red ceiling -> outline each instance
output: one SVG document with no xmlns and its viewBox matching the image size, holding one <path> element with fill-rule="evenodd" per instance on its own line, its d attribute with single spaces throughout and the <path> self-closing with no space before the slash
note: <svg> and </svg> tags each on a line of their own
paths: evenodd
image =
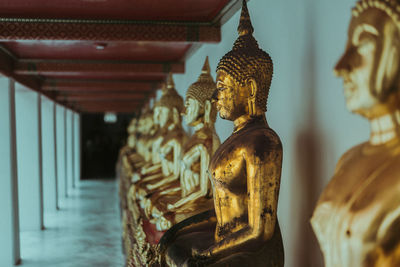
<svg viewBox="0 0 400 267">
<path fill-rule="evenodd" d="M 82 74 L 64 74 L 50 75 L 46 75 L 46 78 L 53 79 L 57 79 L 86 80 L 98 79 L 107 80 L 117 80 L 138 81 L 165 81 L 167 74 L 141 73 L 116 74 L 112 73 L 104 73 L 100 74 L 98 73 L 86 74 L 88 73 Z"/>
<path fill-rule="evenodd" d="M 192 44 L 186 43 L 139 42 L 110 42 L 106 43 L 102 42 L 99 43 L 86 41 L 41 41 L 20 41 L 0 42 L 0 44 L 4 46 L 12 52 L 19 58 L 28 59 L 65 60 L 120 60 L 143 61 L 157 62 L 180 61 Z M 104 49 L 100 50 L 96 48 L 99 45 L 105 45 Z"/>
<path fill-rule="evenodd" d="M 166 21 L 186 21 L 209 22 L 213 19 L 230 0 L 179 0 L 178 4 L 176 0 L 4 0 L 0 2 L 0 16 L 4 17 L 43 18 L 72 19 L 98 19 L 105 20 L 109 19 L 118 20 Z"/>
<path fill-rule="evenodd" d="M 0 20 L 0 64 L 0 72 L 52 98 L 62 104 L 81 112 L 102 112 L 106 111 L 131 112 L 143 105 L 166 78 L 168 72 L 181 73 L 185 71 L 184 63 L 186 56 L 204 43 L 215 43 L 220 41 L 220 25 L 237 11 L 242 0 L 0 0 L 0 18 L 17 18 L 18 20 Z M 56 19 L 54 20 L 27 20 L 23 19 Z M 111 20 L 130 20 L 122 22 L 109 21 Z M 99 101 L 99 91 L 104 92 Z"/>
</svg>

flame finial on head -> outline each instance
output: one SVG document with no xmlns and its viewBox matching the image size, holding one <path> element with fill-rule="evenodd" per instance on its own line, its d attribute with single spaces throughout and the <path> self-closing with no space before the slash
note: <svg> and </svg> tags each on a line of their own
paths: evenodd
<svg viewBox="0 0 400 267">
<path fill-rule="evenodd" d="M 216 88 L 216 84 L 210 72 L 210 68 L 208 56 L 207 56 L 204 63 L 201 73 L 197 81 L 190 86 L 186 94 L 186 99 L 191 98 L 196 99 L 194 100 L 200 101 L 199 102 L 202 107 L 208 99 L 211 103 L 211 99 L 212 95 Z"/>
<path fill-rule="evenodd" d="M 243 0 L 240 21 L 238 28 L 239 37 L 247 34 L 253 34 L 254 30 L 254 29 L 252 25 L 248 9 L 246 0 Z"/>
<path fill-rule="evenodd" d="M 175 88 L 175 86 L 173 78 L 171 71 L 168 75 L 167 80 L 167 87 L 168 89 Z"/>
<path fill-rule="evenodd" d="M 202 69 L 202 74 L 210 74 L 210 69 L 209 60 L 208 56 L 207 56 Z"/>
<path fill-rule="evenodd" d="M 183 100 L 181 96 L 177 93 L 173 79 L 172 73 L 169 73 L 167 79 L 166 85 L 164 85 L 161 98 L 156 102 L 154 106 L 162 107 L 166 107 L 172 109 L 172 108 L 176 108 L 179 113 L 180 114 L 183 109 Z"/>
</svg>

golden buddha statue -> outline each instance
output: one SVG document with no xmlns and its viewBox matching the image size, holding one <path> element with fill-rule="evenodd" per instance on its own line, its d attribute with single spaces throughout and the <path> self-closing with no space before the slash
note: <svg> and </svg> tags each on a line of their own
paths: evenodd
<svg viewBox="0 0 400 267">
<path fill-rule="evenodd" d="M 214 206 L 211 194 L 211 186 L 208 174 L 208 167 L 212 156 L 221 143 L 215 131 L 216 110 L 214 105 L 211 104 L 212 96 L 215 90 L 216 85 L 210 73 L 209 61 L 207 56 L 200 76 L 197 81 L 190 86 L 186 94 L 185 109 L 185 119 L 188 125 L 194 128 L 195 132 L 184 146 L 180 170 L 180 180 L 163 190 L 151 195 L 146 208 L 151 210 L 152 217 L 158 231 L 164 231 L 169 229 L 173 225 L 189 217 L 210 209 Z"/>
<path fill-rule="evenodd" d="M 400 52 L 400 2 L 393 0 L 364 0 L 356 3 L 349 29 L 346 49 L 335 68 L 335 73 L 344 79 L 344 91 L 347 107 L 351 112 L 359 114 L 370 121 L 371 133 L 369 141 L 352 148 L 342 156 L 337 165 L 332 179 L 320 197 L 311 220 L 312 225 L 320 244 L 327 267 L 400 266 L 400 98 L 399 68 Z"/>
<path fill-rule="evenodd" d="M 137 170 L 148 163 L 151 159 L 151 149 L 154 137 L 157 129 L 157 125 L 155 125 L 153 117 L 153 110 L 146 109 L 139 121 L 139 124 L 141 135 L 137 143 L 137 154 L 133 155 L 132 160 Z"/>
<path fill-rule="evenodd" d="M 277 208 L 281 174 L 282 156 L 282 145 L 276 133 L 268 126 L 265 115 L 267 98 L 272 77 L 273 67 L 271 57 L 260 48 L 252 35 L 253 31 L 245 0 L 243 4 L 240 22 L 238 29 L 239 35 L 232 50 L 221 59 L 217 69 L 217 81 L 216 104 L 221 118 L 233 121 L 235 126 L 233 134 L 218 148 L 211 160 L 209 171 L 212 177 L 214 205 L 214 209 L 191 217 L 175 225 L 165 233 L 158 248 L 164 259 L 163 263 L 170 266 L 283 266 L 283 245 L 277 217 Z"/>
<path fill-rule="evenodd" d="M 157 174 L 141 179 L 135 186 L 135 198 L 138 200 L 143 200 L 145 196 L 163 186 L 178 179 L 180 171 L 180 162 L 182 154 L 182 148 L 187 139 L 187 135 L 182 128 L 181 115 L 180 115 L 184 108 L 182 97 L 176 92 L 172 76 L 172 74 L 170 74 L 167 81 L 167 89 L 160 99 L 160 100 L 156 102 L 154 109 L 158 117 L 160 127 L 166 129 L 166 133 L 163 134 L 162 141 L 159 147 L 159 152 L 157 156 L 159 156 L 161 160 L 161 171 Z M 142 201 L 142 208 L 144 208 L 143 203 Z"/>
<path fill-rule="evenodd" d="M 136 266 L 149 265 L 154 256 L 154 244 L 148 239 L 154 239 L 154 236 L 146 235 L 145 230 L 149 223 L 144 213 L 146 196 L 169 181 L 173 181 L 179 178 L 180 164 L 181 155 L 183 146 L 186 141 L 187 136 L 182 127 L 180 115 L 184 108 L 182 97 L 176 92 L 174 82 L 170 73 L 167 82 L 167 86 L 160 99 L 155 104 L 154 110 L 155 114 L 154 119 L 162 130 L 162 138 L 158 147 L 161 163 L 161 169 L 158 170 L 159 163 L 152 165 L 141 165 L 148 169 L 154 168 L 153 170 L 144 174 L 140 171 L 139 179 L 134 179 L 128 193 L 128 209 L 127 221 L 129 224 L 131 241 L 131 250 L 128 257 L 128 261 L 132 262 Z M 152 167 L 157 165 L 157 169 Z"/>
<path fill-rule="evenodd" d="M 138 120 L 135 116 L 130 122 L 127 130 L 128 134 L 127 143 L 124 147 L 121 148 L 118 159 L 117 163 L 116 172 L 117 176 L 119 179 L 119 192 L 121 204 L 121 208 L 122 210 L 126 208 L 126 195 L 129 188 L 127 184 L 127 178 L 124 174 L 123 168 L 124 164 L 129 164 L 127 158 L 129 154 L 135 153 L 136 149 L 137 131 L 137 124 Z"/>
<path fill-rule="evenodd" d="M 161 145 L 165 135 L 167 134 L 169 125 L 164 122 L 161 126 L 159 118 L 161 114 L 160 108 L 157 102 L 155 102 L 153 110 L 153 122 L 157 131 L 153 136 L 152 141 L 148 143 L 148 148 L 152 147 L 146 151 L 147 153 L 146 159 L 150 159 L 146 164 L 139 169 L 133 176 L 132 181 L 137 182 L 143 179 L 147 180 L 151 180 L 162 177 L 161 166 L 161 160 L 160 153 Z M 163 96 L 168 93 L 168 88 L 166 84 L 163 84 L 162 93 Z"/>
<path fill-rule="evenodd" d="M 142 111 L 142 113 L 135 123 L 135 119 L 132 120 L 128 128 L 129 135 L 127 145 L 124 153 L 121 154 L 120 186 L 121 211 L 123 232 L 124 250 L 125 254 L 128 255 L 131 246 L 131 242 L 130 238 L 131 234 L 129 227 L 130 223 L 128 207 L 129 205 L 127 197 L 128 191 L 132 183 L 132 177 L 135 172 L 145 160 L 143 156 L 145 148 L 147 147 L 151 136 L 152 122 L 150 119 L 152 113 L 147 106 Z"/>
</svg>

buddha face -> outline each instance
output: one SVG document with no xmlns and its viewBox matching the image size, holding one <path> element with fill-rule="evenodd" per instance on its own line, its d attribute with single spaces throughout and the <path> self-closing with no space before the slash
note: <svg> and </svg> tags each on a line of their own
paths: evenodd
<svg viewBox="0 0 400 267">
<path fill-rule="evenodd" d="M 217 71 L 217 97 L 216 108 L 219 113 L 221 118 L 233 121 L 243 115 L 248 114 L 248 106 L 249 88 L 243 87 L 238 84 L 230 75 L 223 71 Z"/>
<path fill-rule="evenodd" d="M 136 139 L 135 135 L 129 135 L 128 138 L 128 142 L 127 142 L 129 147 L 133 148 L 133 146 L 134 148 L 136 143 Z"/>
<path fill-rule="evenodd" d="M 136 132 L 137 126 L 137 119 L 132 119 L 132 120 L 129 125 L 128 130 L 129 133 L 133 133 Z"/>
<path fill-rule="evenodd" d="M 151 115 L 147 115 L 144 121 L 144 125 L 145 131 L 143 132 L 148 133 L 149 133 L 152 128 L 154 124 L 153 120 L 153 116 Z"/>
<path fill-rule="evenodd" d="M 384 102 L 393 86 L 397 75 L 398 67 L 398 55 L 397 30 L 395 25 L 389 16 L 383 11 L 373 8 L 369 8 L 357 17 L 353 17 L 349 27 L 347 44 L 345 52 L 338 62 L 335 68 L 335 73 L 344 79 L 344 91 L 347 108 L 352 112 L 357 113 L 368 118 L 372 118 L 383 115 L 388 112 Z"/>
<path fill-rule="evenodd" d="M 158 106 L 160 107 L 157 107 L 158 111 L 158 122 L 161 128 L 165 127 L 170 120 L 170 109 L 166 107 L 162 106 Z"/>
<path fill-rule="evenodd" d="M 144 129 L 145 121 L 144 123 L 145 119 L 143 116 L 141 116 L 138 121 L 137 131 L 140 133 L 143 133 Z"/>
<path fill-rule="evenodd" d="M 198 119 L 201 109 L 199 101 L 189 97 L 186 101 L 185 104 L 185 119 L 186 123 L 190 126 L 194 126 L 198 120 Z"/>
<path fill-rule="evenodd" d="M 156 106 L 153 111 L 153 120 L 155 125 L 159 125 L 159 124 L 160 108 Z"/>
</svg>

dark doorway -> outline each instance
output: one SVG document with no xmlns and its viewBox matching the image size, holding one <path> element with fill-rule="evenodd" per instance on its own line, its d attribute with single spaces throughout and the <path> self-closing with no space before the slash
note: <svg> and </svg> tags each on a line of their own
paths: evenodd
<svg viewBox="0 0 400 267">
<path fill-rule="evenodd" d="M 120 148 L 125 144 L 127 136 L 127 127 L 134 114 L 122 114 L 118 115 L 115 123 L 106 123 L 103 114 L 82 114 L 82 179 L 115 179 L 115 166 Z"/>
</svg>

